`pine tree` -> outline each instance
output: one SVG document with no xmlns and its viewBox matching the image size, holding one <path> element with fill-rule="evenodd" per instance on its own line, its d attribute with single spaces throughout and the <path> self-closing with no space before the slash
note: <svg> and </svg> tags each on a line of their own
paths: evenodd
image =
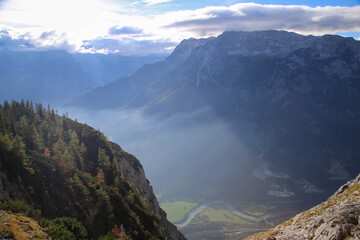
<svg viewBox="0 0 360 240">
<path fill-rule="evenodd" d="M 81 154 L 79 141 L 77 133 L 73 130 L 72 130 L 69 135 L 70 135 L 69 150 L 70 153 L 74 159 L 79 169 L 84 170 L 84 166 L 83 159 Z"/>
<path fill-rule="evenodd" d="M 111 164 L 109 156 L 106 154 L 106 150 L 100 147 L 98 149 L 98 165 L 103 169 L 109 169 L 111 168 Z"/>
</svg>

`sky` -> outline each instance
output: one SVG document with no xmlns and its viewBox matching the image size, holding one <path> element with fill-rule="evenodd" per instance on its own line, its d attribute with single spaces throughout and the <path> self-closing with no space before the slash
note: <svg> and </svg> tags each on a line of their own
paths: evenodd
<svg viewBox="0 0 360 240">
<path fill-rule="evenodd" d="M 295 32 L 306 35 L 338 34 L 360 40 L 360 0 L 260 0 L 256 1 L 220 0 L 141 0 L 134 1 L 121 0 L 0 0 L 0 49 L 23 50 L 44 50 L 61 49 L 71 52 L 116 53 L 123 55 L 169 54 L 182 39 L 193 38 L 203 38 L 217 36 L 225 31 L 246 31 L 275 29 Z"/>
</svg>

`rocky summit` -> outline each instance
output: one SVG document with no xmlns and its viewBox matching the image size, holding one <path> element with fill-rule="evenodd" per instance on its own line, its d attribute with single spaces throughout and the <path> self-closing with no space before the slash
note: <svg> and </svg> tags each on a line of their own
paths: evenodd
<svg viewBox="0 0 360 240">
<path fill-rule="evenodd" d="M 360 211 L 360 174 L 358 177 L 344 185 L 332 196 L 326 201 L 305 212 L 301 213 L 284 223 L 264 233 L 260 233 L 247 238 L 247 240 L 253 240 L 266 239 L 270 240 L 305 239 L 328 240 L 343 240 L 341 239 L 353 240 L 360 239 L 359 213 Z"/>
</svg>

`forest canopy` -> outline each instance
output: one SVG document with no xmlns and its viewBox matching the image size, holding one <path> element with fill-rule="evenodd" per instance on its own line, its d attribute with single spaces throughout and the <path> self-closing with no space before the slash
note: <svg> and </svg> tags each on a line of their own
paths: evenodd
<svg viewBox="0 0 360 240">
<path fill-rule="evenodd" d="M 49 106 L 45 109 L 42 104 L 36 104 L 14 101 L 10 103 L 5 101 L 0 107 L 0 180 L 4 188 L 0 196 L 0 200 L 20 199 L 39 209 L 46 218 L 57 219 L 61 217 L 69 217 L 74 218 L 81 222 L 89 233 L 88 237 L 95 238 L 106 235 L 108 239 L 114 238 L 135 239 L 164 239 L 164 231 L 160 226 L 160 217 L 150 209 L 148 201 L 142 197 L 137 187 L 133 184 L 129 183 L 121 173 L 118 159 L 125 159 L 135 169 L 142 167 L 135 157 L 125 152 L 117 145 L 109 141 L 101 132 L 90 127 L 72 120 L 65 114 L 61 116 Z"/>
</svg>

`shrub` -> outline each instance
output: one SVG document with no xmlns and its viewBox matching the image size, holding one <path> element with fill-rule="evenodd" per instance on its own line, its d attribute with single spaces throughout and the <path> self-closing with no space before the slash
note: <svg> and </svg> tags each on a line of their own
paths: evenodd
<svg viewBox="0 0 360 240">
<path fill-rule="evenodd" d="M 82 223 L 81 223 L 75 218 L 63 217 L 59 217 L 61 218 L 56 218 L 52 220 L 44 219 L 44 218 L 39 221 L 40 226 L 44 228 L 45 228 L 46 233 L 47 233 L 54 239 L 68 240 L 85 239 L 87 236 L 87 232 L 85 228 Z"/>
<path fill-rule="evenodd" d="M 10 211 L 14 213 L 22 213 L 27 216 L 36 219 L 40 219 L 41 215 L 41 211 L 39 209 L 35 209 L 30 205 L 22 201 L 18 200 L 6 200 L 8 201 L 0 202 L 0 209 L 3 210 Z"/>
</svg>

